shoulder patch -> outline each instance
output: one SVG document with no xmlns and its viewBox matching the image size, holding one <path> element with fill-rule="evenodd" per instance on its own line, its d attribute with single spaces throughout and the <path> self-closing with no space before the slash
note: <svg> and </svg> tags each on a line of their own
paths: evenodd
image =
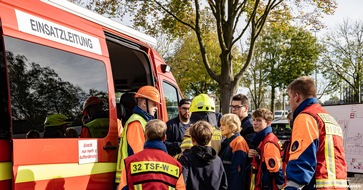
<svg viewBox="0 0 363 190">
<path fill-rule="evenodd" d="M 292 152 L 296 151 L 299 147 L 299 142 L 298 141 L 294 141 L 291 146 L 291 150 Z"/>
<path fill-rule="evenodd" d="M 270 168 L 274 168 L 276 163 L 275 164 L 275 160 L 271 158 L 268 160 L 268 164 Z"/>
</svg>

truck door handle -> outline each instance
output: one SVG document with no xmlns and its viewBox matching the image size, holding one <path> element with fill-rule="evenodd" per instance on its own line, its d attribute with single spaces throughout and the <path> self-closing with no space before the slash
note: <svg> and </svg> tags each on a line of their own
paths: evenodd
<svg viewBox="0 0 363 190">
<path fill-rule="evenodd" d="M 111 146 L 113 145 L 109 146 L 107 146 L 107 145 L 102 148 L 105 150 L 116 150 L 117 148 L 117 146 Z"/>
</svg>

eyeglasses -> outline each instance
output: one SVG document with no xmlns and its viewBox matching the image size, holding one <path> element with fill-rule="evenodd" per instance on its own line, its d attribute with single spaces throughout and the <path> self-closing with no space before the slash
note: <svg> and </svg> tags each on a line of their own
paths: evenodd
<svg viewBox="0 0 363 190">
<path fill-rule="evenodd" d="M 243 105 L 230 105 L 229 107 L 233 109 L 238 110 L 242 108 L 242 107 L 246 107 Z"/>
<path fill-rule="evenodd" d="M 188 111 L 190 109 L 186 107 L 184 107 L 179 108 L 185 111 Z"/>
</svg>

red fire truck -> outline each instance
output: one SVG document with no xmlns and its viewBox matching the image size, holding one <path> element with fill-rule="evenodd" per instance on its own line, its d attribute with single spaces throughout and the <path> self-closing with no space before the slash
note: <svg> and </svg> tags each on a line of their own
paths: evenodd
<svg viewBox="0 0 363 190">
<path fill-rule="evenodd" d="M 169 67 L 152 47 L 157 42 L 154 38 L 125 26 L 64 0 L 0 0 L 0 146 L 0 190 L 51 189 L 67 189 L 71 190 L 92 189 L 114 189 L 118 141 L 118 131 L 117 126 L 118 118 L 125 122 L 135 103 L 133 95 L 142 85 L 153 85 L 160 91 L 162 103 L 156 117 L 165 121 L 178 110 L 173 109 L 181 98 L 181 93 Z M 104 100 L 104 110 L 108 113 L 109 127 L 107 135 L 100 138 L 42 138 L 45 118 L 51 114 L 59 113 L 73 119 L 71 127 L 78 129 L 82 124 L 82 105 L 88 96 L 96 96 Z M 25 138 L 29 131 L 38 131 L 41 138 Z"/>
</svg>

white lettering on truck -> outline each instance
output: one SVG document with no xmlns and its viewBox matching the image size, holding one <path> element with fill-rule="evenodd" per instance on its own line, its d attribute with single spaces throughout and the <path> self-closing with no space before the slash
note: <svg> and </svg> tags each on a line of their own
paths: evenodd
<svg viewBox="0 0 363 190">
<path fill-rule="evenodd" d="M 87 51 L 99 54 L 102 54 L 100 46 L 99 39 L 91 36 L 60 25 L 46 20 L 23 12 L 15 9 L 18 25 L 19 31 L 25 32 L 30 34 L 54 41 Z"/>
</svg>

